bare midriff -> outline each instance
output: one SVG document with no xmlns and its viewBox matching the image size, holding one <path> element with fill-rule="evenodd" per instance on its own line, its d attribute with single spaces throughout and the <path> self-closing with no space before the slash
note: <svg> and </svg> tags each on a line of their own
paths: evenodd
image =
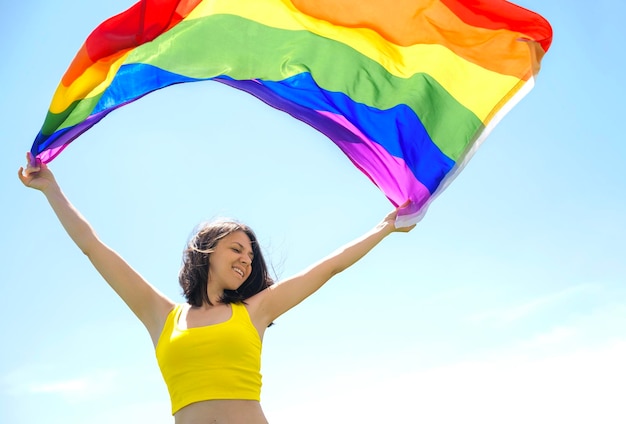
<svg viewBox="0 0 626 424">
<path fill-rule="evenodd" d="M 175 415 L 175 424 L 268 424 L 259 402 L 250 400 L 212 400 L 193 403 L 179 410 Z"/>
</svg>

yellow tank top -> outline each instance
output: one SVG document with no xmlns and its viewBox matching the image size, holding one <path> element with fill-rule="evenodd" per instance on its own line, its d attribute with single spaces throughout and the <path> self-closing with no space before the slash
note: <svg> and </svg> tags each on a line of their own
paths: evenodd
<svg viewBox="0 0 626 424">
<path fill-rule="evenodd" d="M 170 395 L 173 415 L 182 408 L 192 403 L 206 400 L 227 399 L 260 400 L 261 380 L 260 366 L 262 345 L 258 332 L 251 321 L 246 307 L 242 304 L 231 304 L 232 315 L 227 321 L 213 325 L 186 329 L 181 329 L 178 324 L 183 305 L 179 304 L 169 313 L 156 347 L 156 357 Z"/>
</svg>

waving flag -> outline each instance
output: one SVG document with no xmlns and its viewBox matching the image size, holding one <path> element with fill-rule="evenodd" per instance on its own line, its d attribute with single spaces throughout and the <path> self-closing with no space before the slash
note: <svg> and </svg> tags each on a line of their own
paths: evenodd
<svg viewBox="0 0 626 424">
<path fill-rule="evenodd" d="M 126 11 L 103 22 L 89 36 L 68 69 L 54 95 L 45 122 L 32 147 L 32 154 L 45 162 L 51 161 L 72 141 L 112 111 L 151 92 L 176 83 L 214 80 L 247 92 L 301 120 L 328 136 L 347 156 L 397 206 L 412 200 L 399 219 L 400 226 L 416 222 L 423 216 L 429 203 L 454 179 L 496 123 L 532 88 L 542 57 L 551 45 L 552 31 L 549 23 L 538 14 L 501 0 L 142 0 Z"/>
</svg>

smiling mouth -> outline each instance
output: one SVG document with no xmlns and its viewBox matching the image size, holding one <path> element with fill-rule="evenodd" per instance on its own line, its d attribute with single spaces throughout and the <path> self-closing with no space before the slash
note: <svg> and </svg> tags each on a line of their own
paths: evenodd
<svg viewBox="0 0 626 424">
<path fill-rule="evenodd" d="M 244 272 L 241 269 L 233 267 L 233 270 L 242 277 L 244 276 Z"/>
</svg>

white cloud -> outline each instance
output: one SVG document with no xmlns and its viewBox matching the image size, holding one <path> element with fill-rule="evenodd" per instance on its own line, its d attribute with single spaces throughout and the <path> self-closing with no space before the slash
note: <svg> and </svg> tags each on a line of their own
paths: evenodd
<svg viewBox="0 0 626 424">
<path fill-rule="evenodd" d="M 118 423 L 123 424 L 129 423 L 171 424 L 174 422 L 171 413 L 169 401 L 154 401 L 152 402 L 134 402 L 124 405 L 117 405 L 113 408 L 103 408 L 99 410 L 97 416 L 94 416 L 93 411 L 85 414 L 85 419 L 81 422 L 89 422 L 89 424 L 105 424 Z"/>
<path fill-rule="evenodd" d="M 120 372 L 113 370 L 97 370 L 79 377 L 75 377 L 64 379 L 46 379 L 33 377 L 31 372 L 16 372 L 8 378 L 8 392 L 17 395 L 55 395 L 63 397 L 65 401 L 76 402 L 106 395 L 114 392 L 116 387 L 120 387 Z"/>
<path fill-rule="evenodd" d="M 517 305 L 504 308 L 500 308 L 475 314 L 469 317 L 469 320 L 477 323 L 490 322 L 503 326 L 524 318 L 541 309 L 559 302 L 565 301 L 575 296 L 588 293 L 596 288 L 588 283 L 570 287 L 563 290 L 540 297 Z"/>
<path fill-rule="evenodd" d="M 372 423 L 485 424 L 552 424 L 556 423 L 581 424 L 597 423 L 614 424 L 626 422 L 626 409 L 623 405 L 626 398 L 626 341 L 617 341 L 594 350 L 580 350 L 565 354 L 535 359 L 511 355 L 494 360 L 468 361 L 435 368 L 380 377 L 366 373 L 338 376 L 314 387 L 298 384 L 301 397 L 283 404 L 280 396 L 266 402 L 270 421 L 274 424 L 299 424 L 356 422 L 366 424 Z"/>
<path fill-rule="evenodd" d="M 527 340 L 520 342 L 518 347 L 524 349 L 534 349 L 546 346 L 551 346 L 559 344 L 571 339 L 579 333 L 579 330 L 573 327 L 568 327 L 560 326 L 554 328 L 548 332 L 540 334 Z"/>
</svg>

